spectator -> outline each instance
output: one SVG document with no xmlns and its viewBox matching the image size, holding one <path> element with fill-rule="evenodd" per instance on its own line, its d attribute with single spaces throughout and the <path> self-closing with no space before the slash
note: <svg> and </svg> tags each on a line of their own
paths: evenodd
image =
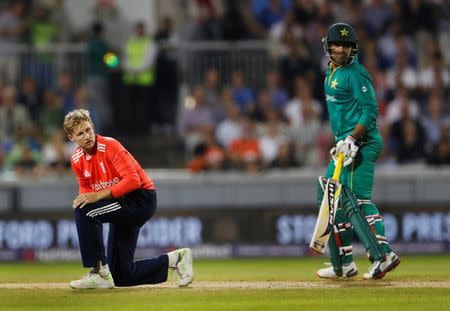
<svg viewBox="0 0 450 311">
<path fill-rule="evenodd" d="M 224 108 L 220 101 L 220 76 L 218 70 L 214 68 L 208 68 L 204 75 L 204 80 L 203 85 L 205 92 L 205 99 L 208 104 L 211 108 L 214 114 L 215 122 L 219 122 L 223 120 L 224 116 Z"/>
<path fill-rule="evenodd" d="M 257 20 L 264 28 L 264 29 L 268 30 L 276 23 L 282 20 L 285 13 L 288 10 L 292 7 L 291 1 L 273 0 L 252 0 L 252 12 L 254 16 Z"/>
<path fill-rule="evenodd" d="M 92 9 L 92 20 L 96 21 L 100 23 L 104 26 L 105 33 L 104 34 L 104 38 L 108 45 L 112 50 L 117 51 L 121 51 L 127 40 L 127 36 L 130 30 L 130 26 L 127 21 L 122 12 L 116 3 L 118 1 L 104 0 L 96 0 L 94 5 Z"/>
<path fill-rule="evenodd" d="M 40 146 L 39 142 L 35 141 L 32 136 L 29 135 L 29 129 L 24 125 L 20 124 L 15 127 L 14 137 L 9 142 L 6 151 L 7 151 L 6 162 L 6 168 L 19 174 L 23 175 L 34 174 L 37 166 L 41 158 Z"/>
<path fill-rule="evenodd" d="M 184 35 L 190 40 L 219 40 L 222 38 L 222 34 L 220 24 L 220 19 L 223 14 L 223 7 L 221 1 L 213 0 L 187 0 L 187 10 L 192 22 L 188 24 L 185 29 L 188 32 Z"/>
<path fill-rule="evenodd" d="M 169 16 L 164 16 L 161 20 L 160 22 L 154 38 L 156 42 L 174 45 L 178 43 L 179 43 L 180 39 L 177 33 L 175 32 L 173 19 Z"/>
<path fill-rule="evenodd" d="M 307 80 L 303 79 L 297 79 L 295 82 L 295 94 L 294 98 L 290 100 L 286 106 L 283 111 L 285 117 L 288 121 L 290 128 L 294 129 L 298 129 L 302 128 L 306 121 L 305 119 L 307 116 L 303 114 L 309 112 L 309 106 L 312 110 L 314 120 L 315 119 L 320 120 L 323 113 L 321 103 L 317 99 L 313 98 L 312 93 L 312 89 L 311 85 Z"/>
<path fill-rule="evenodd" d="M 448 68 L 444 64 L 444 60 L 441 51 L 437 51 L 432 54 L 431 64 L 420 72 L 420 78 L 419 76 L 421 86 L 428 91 L 431 88 L 436 87 L 445 89 L 450 87 L 450 73 Z"/>
<path fill-rule="evenodd" d="M 250 114 L 255 111 L 255 99 L 254 94 L 252 90 L 246 83 L 244 72 L 240 70 L 234 70 L 232 73 L 231 84 L 232 82 L 232 90 L 233 98 L 236 103 L 240 109 L 241 113 Z"/>
<path fill-rule="evenodd" d="M 17 103 L 16 98 L 16 91 L 15 87 L 11 85 L 8 85 L 3 88 L 1 96 L 2 102 L 0 106 L 0 140 L 8 139 L 13 137 L 16 126 L 29 126 L 30 122 L 30 118 L 26 109 L 24 106 Z"/>
<path fill-rule="evenodd" d="M 442 132 L 440 141 L 434 147 L 427 160 L 427 163 L 438 166 L 443 165 L 450 165 L 450 136 L 449 134 L 450 130 L 448 126 L 440 128 Z"/>
<path fill-rule="evenodd" d="M 315 1 L 307 0 L 296 0 L 294 6 L 295 19 L 302 27 L 306 28 L 307 26 L 315 21 L 319 9 L 316 2 Z"/>
<path fill-rule="evenodd" d="M 62 98 L 58 96 L 51 90 L 46 90 L 43 95 L 43 109 L 39 119 L 42 130 L 44 135 L 47 139 L 52 136 L 52 134 L 55 130 L 59 129 L 64 119 L 63 106 L 63 102 Z"/>
<path fill-rule="evenodd" d="M 70 14 L 68 13 L 64 4 L 64 0 L 49 0 L 48 3 L 52 22 L 57 25 L 59 36 L 59 40 L 62 42 L 71 42 L 73 39 L 73 25 Z"/>
<path fill-rule="evenodd" d="M 176 44 L 180 41 L 178 34 L 174 31 L 173 20 L 169 17 L 164 17 L 158 30 L 155 36 L 155 41 L 159 43 L 159 51 L 156 62 L 156 72 L 155 95 L 160 112 L 160 119 L 159 130 L 166 134 L 171 134 L 175 127 L 175 116 L 178 103 L 179 83 L 179 79 L 178 59 L 180 55 L 177 52 L 177 48 Z"/>
<path fill-rule="evenodd" d="M 261 152 L 258 139 L 256 135 L 255 126 L 254 122 L 249 118 L 244 118 L 242 121 L 242 132 L 241 136 L 233 140 L 229 146 L 227 151 L 230 159 L 232 168 L 238 169 L 250 173 L 254 173 L 260 171 L 261 167 Z"/>
<path fill-rule="evenodd" d="M 108 98 L 109 90 L 108 83 L 109 73 L 104 60 L 105 55 L 109 52 L 110 49 L 103 37 L 103 25 L 96 21 L 92 26 L 92 33 L 90 38 L 87 43 L 88 73 L 87 82 L 86 86 L 89 97 L 95 105 L 98 116 L 98 120 L 96 120 L 102 124 L 103 129 L 108 129 L 112 124 L 113 116 L 111 107 Z M 97 127 L 98 131 L 101 128 Z"/>
<path fill-rule="evenodd" d="M 360 7 L 356 1 L 352 0 L 344 0 L 335 2 L 333 0 L 332 6 L 334 18 L 338 21 L 347 21 L 350 25 L 357 25 L 360 18 Z M 308 2 L 314 2 L 312 1 L 305 1 Z M 328 3 L 324 3 L 325 5 Z"/>
<path fill-rule="evenodd" d="M 280 71 L 284 85 L 287 87 L 290 94 L 294 94 L 294 85 L 291 83 L 298 77 L 306 77 L 312 81 L 317 81 L 317 73 L 321 70 L 310 60 L 311 58 L 305 44 L 297 42 L 294 38 L 290 37 L 288 40 L 290 47 L 290 54 L 280 59 Z"/>
<path fill-rule="evenodd" d="M 36 80 L 30 77 L 27 77 L 22 80 L 21 92 L 19 96 L 18 102 L 22 104 L 27 110 L 28 114 L 33 122 L 38 122 L 43 109 L 42 104 L 42 95 L 40 90 L 37 85 Z"/>
<path fill-rule="evenodd" d="M 8 7 L 8 9 L 0 13 L 0 79 L 15 84 L 18 72 L 18 59 L 13 50 L 17 44 L 20 44 L 27 29 L 26 26 L 25 17 L 26 9 L 25 2 L 21 1 L 11 1 Z"/>
<path fill-rule="evenodd" d="M 285 140 L 286 141 L 281 141 L 281 143 L 279 146 L 278 152 L 275 159 L 271 162 L 269 167 L 272 168 L 280 168 L 284 169 L 296 167 L 298 166 L 298 162 L 296 159 L 294 149 L 291 143 L 290 142 Z"/>
<path fill-rule="evenodd" d="M 220 171 L 224 169 L 226 161 L 224 148 L 218 144 L 212 132 L 206 138 L 206 143 L 207 147 L 204 155 L 205 165 L 205 169 L 209 171 Z"/>
<path fill-rule="evenodd" d="M 388 4 L 381 0 L 372 0 L 366 4 L 363 8 L 362 14 L 365 27 L 369 37 L 374 38 L 378 37 L 382 32 L 384 28 L 390 19 L 391 15 Z"/>
<path fill-rule="evenodd" d="M 300 25 L 296 22 L 294 14 L 292 10 L 288 10 L 285 14 L 282 20 L 276 23 L 270 28 L 269 33 L 269 39 L 280 48 L 276 56 L 284 56 L 290 53 L 289 37 L 293 37 L 296 41 L 300 41 L 303 37 L 303 30 Z"/>
<path fill-rule="evenodd" d="M 85 87 L 80 87 L 76 90 L 75 95 L 75 109 L 84 109 L 89 110 L 91 119 L 93 122 L 96 132 L 101 133 L 103 132 L 103 123 L 97 110 L 98 105 L 92 101 L 91 100 L 87 91 Z"/>
<path fill-rule="evenodd" d="M 240 6 L 242 6 L 242 1 L 238 0 L 228 0 L 227 5 L 225 9 L 224 15 L 222 18 L 222 34 L 224 40 L 232 40 L 232 41 L 249 39 L 251 36 L 250 32 L 246 24 L 245 16 L 246 14 L 246 10 Z"/>
<path fill-rule="evenodd" d="M 424 131 L 423 127 L 418 119 L 411 117 L 408 105 L 403 104 L 401 107 L 401 118 L 392 124 L 391 138 L 394 144 L 394 153 L 398 163 L 401 164 L 422 162 L 425 160 Z"/>
<path fill-rule="evenodd" d="M 366 53 L 365 58 L 365 66 L 368 72 L 372 78 L 374 86 L 375 95 L 379 105 L 380 116 L 385 116 L 386 101 L 389 94 L 387 87 L 386 77 L 385 73 L 378 68 L 377 63 L 377 57 L 375 53 L 371 52 L 372 53 Z M 367 46 L 367 52 L 373 50 L 375 46 L 374 42 L 370 41 L 370 46 Z"/>
<path fill-rule="evenodd" d="M 186 153 L 188 158 L 190 158 L 195 146 L 205 141 L 206 137 L 213 131 L 215 125 L 213 113 L 211 109 L 207 104 L 205 100 L 204 89 L 200 86 L 196 86 L 192 91 L 192 95 L 186 98 L 185 105 L 181 111 L 178 126 L 178 134 L 183 139 Z"/>
<path fill-rule="evenodd" d="M 36 49 L 43 48 L 48 48 L 59 40 L 59 29 L 56 23 L 51 20 L 50 12 L 48 7 L 40 5 L 36 8 L 29 24 L 29 36 L 28 41 L 31 46 Z M 54 77 L 53 73 L 55 70 L 54 65 L 55 63 L 51 53 L 38 51 L 33 53 L 30 58 L 26 59 L 25 65 L 25 72 L 32 77 L 35 78 L 38 84 L 40 89 L 52 87 L 54 84 Z"/>
<path fill-rule="evenodd" d="M 404 33 L 401 27 L 401 21 L 393 21 L 390 25 L 387 32 L 381 35 L 377 43 L 377 49 L 380 58 L 379 62 L 381 69 L 388 69 L 392 68 L 395 64 L 397 56 L 403 57 L 408 65 L 415 66 L 416 64 L 416 50 L 412 38 Z"/>
<path fill-rule="evenodd" d="M 62 99 L 63 107 L 62 109 L 64 114 L 69 112 L 73 110 L 75 106 L 74 90 L 73 75 L 68 71 L 62 71 L 58 77 L 57 86 L 55 91 L 56 95 Z"/>
<path fill-rule="evenodd" d="M 217 126 L 215 130 L 216 139 L 221 146 L 227 149 L 232 141 L 237 138 L 241 136 L 241 117 L 239 109 L 236 105 L 232 104 L 225 105 L 225 111 L 226 115 L 225 119 L 220 122 Z M 227 96 L 230 92 L 224 89 L 222 97 Z"/>
<path fill-rule="evenodd" d="M 407 60 L 403 54 L 397 53 L 395 60 L 395 65 L 391 68 L 387 70 L 386 75 L 386 83 L 389 90 L 394 91 L 398 89 L 401 86 L 405 87 L 409 91 L 414 91 L 418 86 L 418 76 L 416 70 L 411 66 L 407 62 Z"/>
<path fill-rule="evenodd" d="M 266 88 L 268 92 L 270 100 L 271 107 L 281 112 L 288 101 L 288 94 L 286 90 L 280 85 L 280 76 L 277 70 L 272 69 L 267 72 L 266 77 Z"/>
<path fill-rule="evenodd" d="M 415 100 L 411 99 L 408 92 L 406 88 L 405 88 L 400 85 L 397 90 L 397 92 L 394 99 L 390 102 L 388 104 L 386 112 L 386 119 L 389 124 L 391 124 L 401 119 L 403 113 L 408 113 L 410 117 L 415 119 L 419 117 L 420 109 L 419 105 Z"/>
<path fill-rule="evenodd" d="M 285 143 L 287 139 L 280 134 L 279 129 L 279 124 L 277 121 L 268 123 L 265 127 L 265 132 L 259 139 L 259 143 L 261 154 L 262 164 L 264 167 L 268 167 L 272 165 L 272 164 L 277 158 L 279 154 L 281 146 Z"/>
<path fill-rule="evenodd" d="M 258 94 L 258 98 L 256 106 L 254 111 L 250 114 L 248 114 L 251 118 L 258 122 L 263 122 L 261 123 L 267 122 L 269 113 L 275 110 L 276 109 L 272 107 L 271 99 L 270 98 L 269 91 L 266 89 L 261 89 Z"/>
<path fill-rule="evenodd" d="M 42 166 L 41 168 L 44 173 L 56 173 L 60 174 L 69 172 L 71 166 L 70 162 L 70 158 L 77 146 L 72 142 L 66 140 L 66 136 L 61 128 L 54 131 L 50 139 L 45 142 L 42 149 L 42 157 L 41 162 Z"/>
<path fill-rule="evenodd" d="M 444 112 L 443 100 L 439 92 L 435 91 L 430 93 L 428 100 L 427 111 L 421 118 L 421 122 L 423 125 L 425 131 L 426 145 L 430 150 L 441 141 L 442 128 L 448 128 L 450 125 L 450 117 L 446 114 Z"/>
<path fill-rule="evenodd" d="M 205 139 L 205 142 L 200 143 L 194 147 L 193 157 L 188 163 L 187 167 L 190 172 L 195 173 L 199 173 L 205 171 L 219 171 L 225 169 L 225 153 L 223 148 L 219 146 L 212 135 L 208 135 Z"/>
<path fill-rule="evenodd" d="M 320 118 L 316 108 L 312 101 L 304 101 L 302 104 L 300 113 L 303 121 L 298 128 L 292 127 L 290 129 L 290 134 L 294 142 L 295 152 L 297 157 L 297 161 L 303 165 L 310 166 L 320 166 L 321 164 L 319 154 L 320 152 L 317 140 L 320 136 L 322 126 L 320 122 Z"/>
<path fill-rule="evenodd" d="M 125 124 L 128 124 L 128 131 L 135 134 L 147 132 L 149 125 L 160 123 L 160 109 L 154 99 L 154 85 L 156 80 L 155 71 L 155 63 L 157 55 L 157 47 L 149 37 L 146 31 L 146 26 L 144 22 L 136 22 L 133 35 L 128 40 L 125 48 L 125 52 L 123 64 L 123 81 L 127 89 L 127 97 L 128 105 L 125 107 L 121 107 L 121 115 L 124 119 Z"/>
<path fill-rule="evenodd" d="M 202 142 L 193 147 L 192 157 L 188 162 L 186 167 L 190 173 L 198 173 L 203 172 L 206 168 L 205 158 L 205 154 L 207 147 L 206 143 Z"/>
</svg>

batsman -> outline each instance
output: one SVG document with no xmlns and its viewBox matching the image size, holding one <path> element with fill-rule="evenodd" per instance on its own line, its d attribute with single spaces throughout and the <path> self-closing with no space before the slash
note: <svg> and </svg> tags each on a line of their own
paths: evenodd
<svg viewBox="0 0 450 311">
<path fill-rule="evenodd" d="M 393 252 L 385 236 L 385 229 L 382 216 L 376 206 L 372 201 L 372 191 L 374 180 L 375 163 L 381 152 L 383 145 L 376 123 L 378 108 L 371 77 L 364 67 L 358 61 L 358 43 L 355 31 L 351 26 L 345 23 L 336 23 L 329 28 L 326 37 L 322 39 L 325 54 L 330 60 L 325 79 L 324 87 L 331 128 L 337 142 L 330 152 L 333 158 L 328 165 L 325 178 L 329 178 L 333 175 L 338 153 L 345 155 L 340 181 L 343 185 L 336 214 L 332 233 L 328 244 L 332 266 L 318 270 L 317 275 L 322 278 L 330 279 L 340 277 L 348 278 L 357 275 L 358 271 L 352 256 L 352 242 L 356 233 L 366 250 L 372 264 L 368 272 L 364 274 L 364 279 L 380 279 L 388 272 L 394 269 L 400 262 L 399 256 Z M 317 199 L 320 207 L 324 191 L 319 182 Z"/>
</svg>

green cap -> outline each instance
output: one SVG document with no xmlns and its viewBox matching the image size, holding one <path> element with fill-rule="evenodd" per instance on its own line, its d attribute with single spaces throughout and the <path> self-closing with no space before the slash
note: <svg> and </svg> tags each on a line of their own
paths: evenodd
<svg viewBox="0 0 450 311">
<path fill-rule="evenodd" d="M 356 33 L 352 26 L 348 24 L 344 23 L 336 23 L 331 26 L 328 30 L 326 39 L 328 44 L 332 42 L 348 42 L 356 44 L 357 42 Z"/>
</svg>

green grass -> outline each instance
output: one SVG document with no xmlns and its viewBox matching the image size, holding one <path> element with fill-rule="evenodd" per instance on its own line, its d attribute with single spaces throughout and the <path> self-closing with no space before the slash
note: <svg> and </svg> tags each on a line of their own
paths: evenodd
<svg viewBox="0 0 450 311">
<path fill-rule="evenodd" d="M 401 264 L 395 272 L 389 274 L 380 282 L 362 282 L 360 274 L 355 282 L 340 281 L 342 288 L 274 289 L 249 289 L 149 288 L 117 288 L 113 290 L 85 290 L 77 291 L 69 289 L 0 289 L 0 310 L 131 310 L 237 310 L 332 310 L 336 309 L 349 310 L 450 310 L 450 288 L 394 288 L 388 286 L 389 281 L 415 282 L 420 281 L 450 281 L 450 255 L 443 256 L 403 256 Z M 226 281 L 308 281 L 323 282 L 315 277 L 314 272 L 323 265 L 325 258 L 293 258 L 289 259 L 200 260 L 195 262 L 196 282 L 209 281 L 221 282 Z M 0 283 L 22 283 L 65 282 L 78 277 L 84 272 L 80 267 L 80 263 L 10 263 L 0 265 Z M 357 263 L 361 273 L 365 272 L 369 265 L 364 258 L 358 258 Z M 337 284 L 329 281 L 324 284 Z"/>
</svg>

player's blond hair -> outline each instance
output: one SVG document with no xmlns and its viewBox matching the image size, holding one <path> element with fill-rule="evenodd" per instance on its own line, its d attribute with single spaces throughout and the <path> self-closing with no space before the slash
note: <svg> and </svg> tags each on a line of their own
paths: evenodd
<svg viewBox="0 0 450 311">
<path fill-rule="evenodd" d="M 65 131 L 67 135 L 71 135 L 75 129 L 77 127 L 82 123 L 86 121 L 91 122 L 89 123 L 93 124 L 92 120 L 91 120 L 89 111 L 85 109 L 77 109 L 70 112 L 65 116 L 63 125 L 64 131 Z"/>
</svg>

